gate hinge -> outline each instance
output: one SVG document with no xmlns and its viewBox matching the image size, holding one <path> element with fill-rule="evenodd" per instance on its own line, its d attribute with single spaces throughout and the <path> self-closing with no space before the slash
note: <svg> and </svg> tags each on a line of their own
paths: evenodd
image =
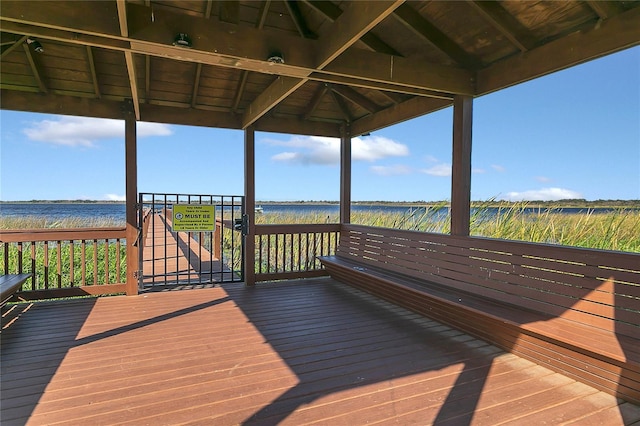
<svg viewBox="0 0 640 426">
<path fill-rule="evenodd" d="M 142 275 L 142 271 L 141 270 L 137 270 L 133 272 L 133 276 L 135 279 L 139 279 Z"/>
</svg>

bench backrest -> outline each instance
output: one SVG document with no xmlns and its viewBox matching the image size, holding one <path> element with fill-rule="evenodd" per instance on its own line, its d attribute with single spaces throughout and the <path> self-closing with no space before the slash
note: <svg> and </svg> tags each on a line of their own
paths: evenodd
<svg viewBox="0 0 640 426">
<path fill-rule="evenodd" d="M 347 224 L 342 227 L 337 255 L 392 271 L 544 313 L 550 316 L 566 318 L 581 323 L 635 337 L 640 336 L 640 254 L 587 249 L 473 237 L 463 237 Z"/>
</svg>

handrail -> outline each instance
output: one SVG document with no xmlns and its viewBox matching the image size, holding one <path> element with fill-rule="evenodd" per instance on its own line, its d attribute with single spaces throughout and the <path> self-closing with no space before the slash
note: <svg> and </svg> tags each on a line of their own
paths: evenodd
<svg viewBox="0 0 640 426">
<path fill-rule="evenodd" d="M 256 281 L 263 281 L 284 279 L 303 278 L 328 275 L 316 257 L 334 254 L 338 244 L 340 224 L 278 224 L 274 225 L 255 225 L 256 256 L 255 275 Z"/>
<path fill-rule="evenodd" d="M 43 297 L 60 297 L 83 294 L 110 294 L 124 291 L 124 280 L 126 276 L 126 233 L 125 228 L 111 227 L 105 228 L 3 230 L 0 233 L 0 256 L 3 260 L 1 273 L 33 273 L 32 277 L 23 285 L 20 296 L 26 299 L 35 299 Z"/>
</svg>

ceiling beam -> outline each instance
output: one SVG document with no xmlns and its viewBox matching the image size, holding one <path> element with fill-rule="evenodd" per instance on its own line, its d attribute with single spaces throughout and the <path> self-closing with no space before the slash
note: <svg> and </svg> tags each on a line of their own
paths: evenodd
<svg viewBox="0 0 640 426">
<path fill-rule="evenodd" d="M 617 3 L 612 1 L 592 0 L 585 1 L 591 9 L 598 15 L 600 19 L 605 20 L 610 18 L 620 13 L 620 8 Z"/>
<path fill-rule="evenodd" d="M 371 29 L 397 8 L 403 2 L 399 0 L 389 0 L 387 1 L 359 2 L 351 3 L 349 8 L 333 23 L 332 30 L 318 40 L 318 47 L 316 55 L 316 64 L 313 68 L 317 70 L 321 70 L 358 40 L 362 35 Z M 265 114 L 281 101 L 303 85 L 309 79 L 303 77 L 308 77 L 313 72 L 311 69 L 306 75 L 299 78 L 285 77 L 281 76 L 257 97 L 247 109 L 242 120 L 243 129 L 252 124 Z"/>
<path fill-rule="evenodd" d="M 312 8 L 333 22 L 343 13 L 342 9 L 331 2 L 327 1 L 305 0 L 306 3 Z M 362 36 L 361 41 L 371 49 L 377 52 L 398 56 L 402 56 L 402 55 L 371 32 L 368 32 Z"/>
<path fill-rule="evenodd" d="M 116 119 L 124 119 L 125 111 L 123 102 L 89 97 L 84 98 L 75 96 L 58 95 L 50 93 L 46 94 L 12 90 L 0 89 L 0 108 L 4 110 L 10 110 L 54 114 L 64 113 L 70 115 Z M 176 108 L 145 103 L 140 105 L 141 111 L 141 121 L 217 128 L 240 129 L 240 121 L 237 115 L 224 112 L 186 108 Z M 319 122 L 306 122 L 301 120 L 266 117 L 255 126 L 257 131 L 279 132 L 295 134 L 338 137 L 340 133 L 339 124 Z"/>
<path fill-rule="evenodd" d="M 418 97 L 414 97 L 404 102 L 382 110 L 376 113 L 354 120 L 351 124 L 351 132 L 354 136 L 375 131 L 388 126 L 395 124 L 433 112 L 434 112 L 452 105 L 452 101 L 448 100 Z"/>
<path fill-rule="evenodd" d="M 302 115 L 302 119 L 305 120 L 309 119 L 315 111 L 319 105 L 329 89 L 326 84 L 321 84 L 316 91 L 313 96 L 308 105 L 305 111 Z"/>
<path fill-rule="evenodd" d="M 131 50 L 135 53 L 170 58 L 223 67 L 303 78 L 313 71 L 316 78 L 322 77 L 315 68 L 315 59 L 320 41 L 291 36 L 278 32 L 238 26 L 221 22 L 214 26 L 205 18 L 174 14 L 161 9 L 154 11 L 153 22 L 151 8 L 127 3 L 128 29 L 131 37 L 125 41 L 121 36 L 100 36 L 81 33 L 77 27 L 62 27 L 66 23 L 63 19 L 52 28 L 51 18 L 47 23 L 37 22 L 24 22 L 21 16 L 7 15 L 3 4 L 1 11 L 3 28 L 18 34 L 28 34 L 58 41 L 122 51 Z M 436 88 L 432 83 L 422 87 L 416 77 L 406 86 L 399 75 L 415 75 L 415 61 L 396 61 L 393 81 L 387 78 L 378 90 L 393 90 L 386 83 L 390 83 L 400 88 L 404 86 L 447 93 L 470 94 L 469 72 L 456 86 L 467 86 L 465 90 L 453 91 L 448 87 Z M 350 73 L 340 79 L 341 72 L 333 71 L 330 81 L 347 84 L 360 78 L 353 70 L 365 70 L 366 87 L 376 86 L 371 82 L 380 81 L 380 72 L 375 80 L 366 76 L 382 64 L 387 68 L 391 55 L 360 50 L 370 56 L 361 56 L 358 61 L 348 68 Z M 198 36 L 192 49 L 176 48 L 170 44 L 175 34 L 185 27 Z M 279 46 L 288 63 L 282 65 L 270 63 L 266 61 L 271 46 Z M 453 69 L 441 73 L 445 81 L 451 81 L 452 76 L 460 76 L 460 70 Z M 448 68 L 421 62 L 420 67 L 428 73 L 435 67 L 441 71 Z M 91 3 L 73 2 L 87 14 L 91 13 Z M 411 63 L 410 70 L 403 72 L 402 67 Z M 53 8 L 51 3 L 44 3 L 41 8 Z M 373 61 L 368 64 L 362 60 Z M 430 78 L 431 83 L 436 82 Z"/>
<path fill-rule="evenodd" d="M 305 19 L 300 10 L 299 5 L 297 0 L 285 0 L 284 2 L 290 15 L 297 30 L 301 37 L 305 38 L 314 39 L 318 36 L 309 29 Z"/>
<path fill-rule="evenodd" d="M 353 118 L 347 104 L 342 97 L 335 92 L 331 90 L 330 94 L 332 98 L 338 107 L 342 114 L 345 122 L 350 123 L 353 119 Z"/>
<path fill-rule="evenodd" d="M 481 0 L 468 0 L 468 2 L 483 18 L 506 37 L 513 44 L 523 52 L 530 50 L 535 47 L 537 41 L 533 34 L 496 1 Z"/>
<path fill-rule="evenodd" d="M 38 85 L 40 92 L 47 93 L 48 91 L 47 85 L 45 84 L 43 71 L 39 59 L 35 58 L 32 52 L 30 47 L 27 43 L 23 43 L 22 46 L 24 50 L 31 69 L 34 77 Z"/>
<path fill-rule="evenodd" d="M 337 85 L 331 85 L 330 87 L 332 91 L 366 110 L 370 113 L 374 113 L 380 111 L 381 107 L 360 93 L 353 89 L 347 86 Z"/>
<path fill-rule="evenodd" d="M 242 99 L 248 78 L 250 72 L 246 70 L 242 70 L 234 98 L 232 109 L 234 113 L 238 111 L 239 105 Z M 263 28 L 267 18 L 271 0 L 265 0 L 260 3 L 260 9 L 258 13 L 258 18 L 256 24 L 256 29 L 261 29 Z"/>
<path fill-rule="evenodd" d="M 94 59 L 92 49 L 90 46 L 86 46 L 87 57 L 93 86 L 94 88 L 94 93 L 96 98 L 100 98 L 101 96 Z"/>
<path fill-rule="evenodd" d="M 2 52 L 0 56 L 0 59 L 4 58 L 10 53 L 17 48 L 19 48 L 22 44 L 26 43 L 28 36 L 24 35 L 14 41 L 14 43 L 3 51 Z"/>
<path fill-rule="evenodd" d="M 138 91 L 138 86 L 136 76 L 135 64 L 132 51 L 125 51 L 124 54 L 128 74 L 134 112 L 136 121 L 140 121 L 140 111 Z M 117 0 L 117 8 L 118 18 L 121 35 L 125 38 L 129 36 L 129 30 L 128 25 L 126 4 L 125 0 Z"/>
<path fill-rule="evenodd" d="M 235 24 L 239 23 L 239 0 L 225 0 L 219 2 L 219 17 L 220 21 Z"/>
<path fill-rule="evenodd" d="M 513 56 L 477 72 L 477 95 L 483 95 L 563 69 L 618 51 L 635 46 L 640 45 L 640 8 L 635 8 L 604 21 L 597 27 L 571 34 L 565 37 L 548 43 L 530 51 Z"/>
<path fill-rule="evenodd" d="M 415 34 L 431 44 L 443 53 L 460 65 L 466 68 L 473 69 L 477 69 L 481 67 L 482 63 L 464 50 L 459 45 L 443 32 L 425 18 L 408 4 L 404 4 L 397 8 L 394 15 L 397 19 Z"/>
</svg>

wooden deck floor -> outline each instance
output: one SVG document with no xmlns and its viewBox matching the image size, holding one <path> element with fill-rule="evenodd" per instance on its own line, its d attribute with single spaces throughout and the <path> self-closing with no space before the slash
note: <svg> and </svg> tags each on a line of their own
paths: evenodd
<svg viewBox="0 0 640 426">
<path fill-rule="evenodd" d="M 227 425 L 240 424 L 312 424 L 337 425 L 386 424 L 454 425 L 543 424 L 614 425 L 640 423 L 640 409 L 451 329 L 325 278 L 246 288 L 237 284 L 207 289 L 39 303 L 32 305 L 14 305 L 3 318 L 1 412 L 2 426 L 27 423 L 33 425 L 180 424 Z"/>
</svg>

